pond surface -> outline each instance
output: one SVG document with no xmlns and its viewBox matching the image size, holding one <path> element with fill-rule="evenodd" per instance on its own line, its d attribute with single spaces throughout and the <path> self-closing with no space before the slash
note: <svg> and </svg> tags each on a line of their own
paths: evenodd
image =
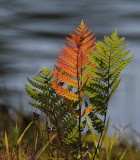
<svg viewBox="0 0 140 160">
<path fill-rule="evenodd" d="M 124 70 L 122 73 L 123 78 L 117 91 L 109 104 L 109 109 L 108 113 L 111 117 L 111 123 L 119 127 L 119 119 L 122 125 L 125 125 L 131 123 L 134 128 L 140 132 L 140 84 L 139 86 L 140 78 L 140 5 L 140 1 L 136 0 L 131 1 L 127 0 L 124 1 L 120 0 L 115 1 L 109 0 L 104 1 L 104 0 L 97 1 L 93 0 L 73 0 L 69 1 L 63 0 L 29 0 L 1 0 L 0 3 L 0 96 L 0 103 L 6 102 L 11 104 L 14 106 L 19 107 L 19 103 L 23 102 L 25 112 L 30 112 L 33 108 L 27 104 L 28 99 L 24 87 L 24 83 L 27 83 L 27 77 L 37 76 L 37 74 L 43 67 L 47 67 L 48 69 L 52 69 L 58 54 L 62 54 L 58 51 L 64 47 L 65 36 L 69 33 L 73 33 L 73 29 L 79 25 L 82 19 L 96 34 L 97 40 L 103 40 L 104 35 L 111 35 L 113 31 L 117 28 L 119 36 L 125 36 L 126 38 L 125 42 L 130 44 L 128 48 L 131 48 L 130 56 L 135 52 L 135 56 L 129 65 Z"/>
</svg>

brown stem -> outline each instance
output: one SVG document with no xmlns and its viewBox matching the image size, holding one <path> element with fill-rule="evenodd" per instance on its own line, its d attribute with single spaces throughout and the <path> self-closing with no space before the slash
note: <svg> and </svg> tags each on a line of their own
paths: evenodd
<svg viewBox="0 0 140 160">
<path fill-rule="evenodd" d="M 78 92 L 79 106 L 79 145 L 80 159 L 82 160 L 82 152 L 81 139 L 81 104 L 80 91 L 80 84 L 79 71 L 78 65 L 80 64 L 78 64 L 79 56 L 77 53 L 77 73 L 78 87 Z M 78 54 L 80 52 L 80 48 L 78 48 Z"/>
</svg>

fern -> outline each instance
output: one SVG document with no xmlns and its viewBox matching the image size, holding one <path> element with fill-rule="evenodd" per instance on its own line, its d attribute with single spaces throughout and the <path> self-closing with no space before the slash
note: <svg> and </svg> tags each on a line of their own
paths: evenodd
<svg viewBox="0 0 140 160">
<path fill-rule="evenodd" d="M 45 68 L 43 68 L 43 70 L 39 73 L 39 77 L 33 77 L 33 80 L 27 78 L 29 82 L 32 86 L 25 84 L 25 88 L 28 94 L 31 98 L 35 100 L 35 102 L 29 102 L 30 104 L 41 111 L 45 113 L 48 121 L 46 125 L 49 135 L 49 123 L 56 128 L 57 133 L 58 132 L 60 144 L 59 149 L 63 151 L 65 147 L 65 152 L 69 154 L 69 150 L 71 150 L 71 156 L 77 155 L 76 152 L 78 149 L 78 141 L 77 136 L 71 136 L 75 134 L 75 128 L 78 135 L 78 130 L 77 119 L 75 119 L 66 103 L 61 96 L 59 96 L 53 88 L 51 82 L 53 77 L 53 73 L 49 70 Z M 85 121 L 81 123 L 81 133 L 83 130 L 85 125 Z M 67 90 L 71 91 L 72 87 L 68 86 Z M 87 109 L 84 114 L 88 114 L 88 106 Z M 76 102 L 72 107 L 76 108 Z M 57 146 L 52 144 L 53 148 Z M 64 84 L 60 83 L 59 83 L 60 86 Z"/>
<path fill-rule="evenodd" d="M 105 36 L 104 39 L 105 42 L 99 42 L 95 43 L 97 51 L 91 51 L 92 54 L 88 54 L 88 57 L 91 63 L 92 64 L 96 65 L 96 68 L 91 65 L 85 65 L 87 72 L 94 78 L 90 78 L 88 81 L 85 89 L 85 93 L 89 96 L 90 106 L 96 108 L 96 110 L 90 113 L 89 116 L 92 122 L 94 129 L 100 133 L 100 138 L 98 142 L 93 159 L 95 159 L 97 152 L 98 148 L 99 148 L 103 132 L 105 128 L 106 116 L 107 115 L 108 103 L 109 101 L 116 91 L 118 87 L 122 77 L 120 77 L 120 73 L 131 60 L 132 59 L 134 55 L 130 56 L 131 57 L 126 57 L 130 51 L 131 50 L 125 51 L 124 52 L 125 48 L 129 45 L 121 46 L 125 38 L 119 38 L 117 34 L 117 30 L 115 30 L 111 37 Z"/>
<path fill-rule="evenodd" d="M 83 159 L 83 155 L 84 151 L 88 151 L 84 147 L 84 143 L 82 143 L 82 136 L 83 138 L 82 132 L 86 124 L 85 120 L 81 120 L 83 116 L 88 115 L 92 123 L 93 128 L 99 133 L 101 133 L 98 144 L 94 146 L 96 148 L 93 160 L 97 156 L 96 154 L 101 142 L 103 131 L 107 129 L 105 129 L 106 118 L 108 107 L 108 103 L 109 101 L 116 91 L 119 85 L 122 78 L 119 73 L 126 67 L 126 65 L 130 62 L 134 55 L 127 57 L 130 50 L 126 50 L 127 45 L 121 46 L 125 38 L 119 38 L 117 34 L 117 30 L 110 36 L 104 36 L 104 42 L 99 42 L 99 41 L 94 44 L 96 38 L 94 38 L 94 34 L 91 34 L 92 31 L 88 31 L 88 27 L 84 23 L 82 19 L 81 23 L 77 29 L 78 30 L 74 29 L 75 34 L 70 34 L 71 38 L 66 37 L 71 44 L 65 42 L 66 48 L 60 51 L 64 54 L 62 56 L 58 56 L 59 60 L 56 60 L 57 64 L 53 70 L 51 71 L 45 68 L 38 74 L 38 77 L 33 77 L 33 80 L 28 78 L 30 85 L 25 84 L 26 91 L 31 98 L 35 100 L 35 102 L 28 102 L 32 105 L 41 111 L 45 113 L 48 121 L 47 123 L 51 123 L 56 129 L 58 139 L 57 144 L 51 144 L 54 150 L 56 149 L 65 150 L 68 160 L 69 150 L 71 150 L 70 155 L 72 159 Z M 88 103 L 83 97 L 85 93 L 89 99 Z M 84 100 L 85 105 L 85 109 L 81 108 Z M 48 130 L 49 126 L 50 125 L 46 124 Z"/>
<path fill-rule="evenodd" d="M 58 70 L 53 72 L 54 75 L 57 80 L 55 83 L 53 79 L 52 82 L 53 87 L 57 93 L 59 95 L 63 97 L 70 108 L 72 113 L 75 117 L 79 118 L 79 141 L 80 153 L 81 151 L 81 133 L 80 128 L 82 114 L 87 112 L 85 111 L 81 114 L 82 109 L 83 95 L 83 89 L 85 86 L 88 78 L 88 74 L 85 73 L 85 64 L 89 64 L 90 61 L 88 60 L 87 53 L 90 53 L 90 50 L 95 48 L 94 42 L 96 38 L 93 39 L 94 35 L 95 34 L 90 35 L 92 31 L 86 32 L 88 31 L 88 27 L 84 23 L 82 19 L 81 23 L 77 29 L 78 30 L 74 30 L 76 34 L 70 34 L 71 38 L 67 37 L 67 39 L 72 45 L 69 44 L 65 42 L 66 47 L 68 47 L 60 51 L 65 55 L 63 56 L 58 56 L 58 57 L 60 61 L 56 60 L 56 61 L 58 65 L 54 67 Z M 68 89 L 63 87 L 58 84 L 60 82 L 71 86 L 76 89 L 76 92 L 69 91 Z M 73 106 L 76 101 L 77 103 L 78 113 L 77 115 L 76 110 L 74 110 Z M 83 74 L 86 78 L 84 82 L 82 80 Z"/>
<path fill-rule="evenodd" d="M 74 34 L 70 34 L 71 38 L 66 37 L 68 38 L 66 39 L 72 43 L 72 45 L 70 45 L 67 43 L 64 44 L 68 47 L 66 48 L 62 48 L 64 49 L 60 51 L 65 55 L 63 56 L 58 56 L 58 57 L 60 61 L 56 60 L 58 65 L 57 67 L 55 64 L 55 67 L 57 71 L 53 71 L 53 75 L 56 77 L 57 81 L 57 82 L 52 81 L 53 88 L 56 90 L 57 94 L 61 95 L 66 101 L 68 104 L 70 100 L 72 102 L 80 101 L 78 102 L 79 106 L 81 107 L 82 100 L 83 96 L 83 91 L 79 89 L 83 87 L 84 82 L 81 81 L 81 77 L 84 71 L 84 64 L 88 64 L 90 62 L 89 61 L 86 54 L 90 52 L 90 49 L 95 49 L 95 45 L 93 44 L 96 38 L 92 39 L 94 36 L 94 34 L 90 36 L 91 32 L 92 31 L 87 32 L 88 28 L 84 23 L 83 20 L 77 29 L 76 31 L 74 28 L 76 35 Z M 77 92 L 73 93 L 74 92 L 70 91 L 62 86 L 58 84 L 58 81 L 72 87 L 72 88 L 76 88 Z M 76 112 L 70 107 L 73 113 Z M 88 76 L 87 74 L 86 77 Z"/>
<path fill-rule="evenodd" d="M 78 126 L 74 126 L 67 136 L 64 138 L 65 143 L 66 143 L 68 148 L 70 148 L 68 149 L 73 151 L 71 153 L 72 159 L 77 159 L 79 147 L 78 140 L 79 134 L 79 130 Z M 84 129 L 86 124 L 86 121 L 82 121 L 84 122 L 81 122 L 81 133 Z M 81 136 L 84 137 L 84 134 Z"/>
<path fill-rule="evenodd" d="M 41 111 L 45 113 L 50 120 L 53 126 L 55 126 L 57 129 L 57 125 L 58 125 L 56 121 L 59 117 L 59 120 L 60 124 L 63 124 L 63 121 L 68 117 L 66 116 L 70 116 L 70 111 L 63 99 L 58 95 L 57 95 L 55 91 L 52 87 L 51 81 L 53 77 L 53 75 L 51 71 L 45 68 L 42 69 L 44 70 L 39 73 L 39 78 L 37 77 L 33 77 L 34 81 L 28 78 L 29 83 L 34 87 L 28 86 L 30 85 L 25 84 L 25 88 L 29 96 L 35 100 L 35 102 L 28 102 L 32 105 Z M 63 128 L 64 127 L 58 126 L 61 128 Z M 66 122 L 65 120 L 66 125 L 68 125 Z"/>
<path fill-rule="evenodd" d="M 88 57 L 91 63 L 92 64 L 96 65 L 96 68 L 94 68 L 90 65 L 85 65 L 87 71 L 90 75 L 94 77 L 89 79 L 86 86 L 85 93 L 88 95 L 91 107 L 95 107 L 96 109 L 95 111 L 89 114 L 89 116 L 91 119 L 94 128 L 101 134 L 95 154 L 94 158 L 95 158 L 100 142 L 104 128 L 105 128 L 106 116 L 108 107 L 108 103 L 111 98 L 114 94 L 118 87 L 122 77 L 120 77 L 120 73 L 131 60 L 132 59 L 134 55 L 131 56 L 127 58 L 126 56 L 127 56 L 130 50 L 126 51 L 123 50 L 128 46 L 126 45 L 121 47 L 122 44 L 125 38 L 119 38 L 117 34 L 117 30 L 115 30 L 111 37 L 105 36 L 104 39 L 105 43 L 101 42 L 99 42 L 95 43 L 97 50 L 95 51 L 91 51 L 92 54 L 88 54 Z M 100 114 L 100 119 L 99 117 Z"/>
</svg>

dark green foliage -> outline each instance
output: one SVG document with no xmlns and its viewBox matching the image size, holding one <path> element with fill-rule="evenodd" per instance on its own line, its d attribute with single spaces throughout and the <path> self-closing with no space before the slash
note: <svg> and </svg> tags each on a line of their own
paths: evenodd
<svg viewBox="0 0 140 160">
<path fill-rule="evenodd" d="M 77 159 L 79 147 L 78 139 L 79 137 L 79 129 L 77 124 L 76 126 L 72 128 L 72 130 L 68 133 L 70 134 L 66 135 L 65 139 L 64 137 L 64 142 L 65 142 L 67 146 L 65 147 L 69 148 L 70 151 L 71 149 L 71 153 L 72 159 Z M 86 121 L 82 121 L 84 122 L 81 122 L 81 133 L 84 129 L 86 124 Z M 84 137 L 84 135 L 81 136 Z"/>
<path fill-rule="evenodd" d="M 92 122 L 92 125 L 97 132 L 100 133 L 104 130 L 104 124 L 102 120 L 96 115 L 96 113 L 91 112 L 89 115 L 90 118 Z"/>
<path fill-rule="evenodd" d="M 32 80 L 28 78 L 28 80 L 33 87 L 28 86 L 30 85 L 25 84 L 25 88 L 29 96 L 35 100 L 35 103 L 29 102 L 32 105 L 46 114 L 50 119 L 53 125 L 55 126 L 58 124 L 55 124 L 57 118 L 57 121 L 62 121 L 62 125 L 65 120 L 66 123 L 70 117 L 70 113 L 69 106 L 68 108 L 61 96 L 57 95 L 55 91 L 52 87 L 51 80 L 53 77 L 53 75 L 51 71 L 45 68 L 43 68 L 43 71 L 40 71 L 39 76 L 39 78 L 35 77 L 32 78 L 35 80 Z"/>
<path fill-rule="evenodd" d="M 31 106 L 32 105 L 43 112 L 49 116 L 49 113 L 53 111 L 51 110 L 56 110 L 56 112 L 58 107 L 59 109 L 61 105 L 64 106 L 65 104 L 63 100 L 62 100 L 60 96 L 58 96 L 52 87 L 51 82 L 51 78 L 52 80 L 53 74 L 49 72 L 51 71 L 43 67 L 43 72 L 42 70 L 39 74 L 39 78 L 35 77 L 32 78 L 35 80 L 32 80 L 28 78 L 29 83 L 34 87 L 28 86 L 30 85 L 25 84 L 25 88 L 29 96 L 35 100 L 35 103 L 30 102 Z M 61 110 L 66 110 L 67 107 L 66 106 Z M 56 105 L 57 103 L 57 107 Z"/>
<path fill-rule="evenodd" d="M 76 145 L 78 141 L 77 136 L 78 134 L 77 119 L 76 119 L 72 116 L 69 108 L 64 101 L 64 100 L 61 96 L 57 95 L 55 91 L 52 87 L 51 80 L 53 77 L 53 75 L 49 69 L 43 68 L 43 72 L 42 70 L 39 74 L 39 78 L 35 77 L 33 77 L 33 80 L 32 80 L 28 78 L 29 83 L 33 86 L 26 85 L 25 83 L 25 88 L 29 96 L 35 100 L 35 102 L 29 102 L 30 104 L 46 114 L 47 119 L 48 121 L 46 125 L 47 129 L 47 131 L 50 126 L 47 124 L 50 124 L 55 127 L 56 132 L 58 133 L 58 137 L 60 145 L 59 148 L 60 150 L 65 148 L 66 152 L 68 152 L 70 148 L 71 149 L 75 150 L 77 148 Z M 51 147 L 56 148 L 56 144 L 55 147 L 52 143 Z M 70 85 L 68 89 L 72 89 Z M 85 123 L 83 123 L 83 127 L 84 129 Z M 76 132 L 76 136 L 75 134 Z M 70 142 L 71 140 L 71 144 Z"/>
<path fill-rule="evenodd" d="M 88 56 L 92 64 L 96 65 L 96 69 L 89 65 L 86 65 L 86 69 L 90 75 L 94 77 L 95 78 L 91 78 L 88 80 L 85 92 L 88 95 L 90 102 L 91 107 L 97 108 L 94 112 L 89 114 L 89 116 L 92 120 L 93 126 L 98 132 L 102 132 L 104 128 L 108 103 L 110 99 L 114 94 L 117 89 L 119 84 L 121 80 L 120 73 L 131 60 L 133 58 L 133 54 L 131 57 L 126 58 L 130 50 L 126 51 L 123 50 L 128 46 L 126 45 L 121 47 L 122 42 L 123 44 L 124 38 L 119 38 L 117 34 L 117 30 L 115 30 L 115 32 L 110 36 L 112 37 L 105 36 L 104 39 L 105 43 L 101 42 L 97 42 L 96 45 L 97 50 L 91 52 L 93 53 L 88 55 Z M 98 115 L 105 116 L 105 118 L 98 118 Z"/>
</svg>

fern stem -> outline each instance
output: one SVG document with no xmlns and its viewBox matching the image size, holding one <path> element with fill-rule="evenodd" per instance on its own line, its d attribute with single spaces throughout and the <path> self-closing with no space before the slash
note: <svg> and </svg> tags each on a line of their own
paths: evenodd
<svg viewBox="0 0 140 160">
<path fill-rule="evenodd" d="M 49 150 L 52 157 L 53 157 L 53 155 L 50 144 L 49 145 Z M 50 134 L 48 132 L 48 141 L 50 141 Z"/>
<path fill-rule="evenodd" d="M 108 90 L 107 92 L 107 96 L 106 109 L 105 107 L 106 111 L 106 112 L 104 116 L 104 122 L 103 120 L 104 126 L 105 126 L 107 114 L 108 104 L 109 99 L 109 95 L 110 81 L 109 75 L 110 73 L 110 64 L 111 56 L 112 52 L 111 54 L 112 50 L 112 43 L 111 45 L 111 49 L 109 59 L 108 73 L 108 82 L 107 86 Z M 104 130 L 103 130 L 100 135 L 100 137 L 97 145 L 93 159 L 94 160 L 97 153 L 97 151 L 100 145 L 102 137 Z"/>
<path fill-rule="evenodd" d="M 82 149 L 81 142 L 81 106 L 79 106 L 79 143 L 80 155 L 80 159 L 82 160 L 82 156 L 81 149 Z"/>
<path fill-rule="evenodd" d="M 79 62 L 78 64 L 79 58 L 79 54 L 77 54 L 77 73 L 78 87 L 78 92 L 79 106 L 79 147 L 80 159 L 82 160 L 82 150 L 81 137 L 81 104 L 80 91 L 80 83 L 79 70 L 78 65 L 79 67 Z M 80 53 L 80 45 L 79 43 L 78 49 L 78 53 Z"/>
<path fill-rule="evenodd" d="M 99 140 L 97 145 L 93 159 L 94 160 L 95 159 L 96 160 L 95 157 L 97 153 L 97 151 L 99 147 L 103 133 L 104 132 L 101 132 Z"/>
<path fill-rule="evenodd" d="M 60 128 L 58 126 L 59 123 L 54 113 L 54 118 L 56 122 L 56 126 L 57 130 L 58 138 L 63 149 L 64 146 L 60 135 Z"/>
</svg>

